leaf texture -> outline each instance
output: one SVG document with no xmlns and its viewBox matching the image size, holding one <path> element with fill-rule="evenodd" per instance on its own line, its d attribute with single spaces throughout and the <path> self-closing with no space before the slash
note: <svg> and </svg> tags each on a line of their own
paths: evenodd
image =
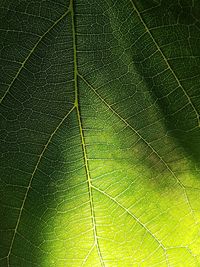
<svg viewBox="0 0 200 267">
<path fill-rule="evenodd" d="M 165 267 L 200 267 L 200 90 L 200 3 L 196 0 L 120 0 L 85 0 L 33 1 L 3 0 L 0 7 L 0 64 L 1 72 L 0 76 L 1 152 L 0 177 L 1 181 L 0 208 L 0 267 L 30 267 L 103 266 L 107 267 L 124 266 L 151 267 L 156 266 Z"/>
</svg>

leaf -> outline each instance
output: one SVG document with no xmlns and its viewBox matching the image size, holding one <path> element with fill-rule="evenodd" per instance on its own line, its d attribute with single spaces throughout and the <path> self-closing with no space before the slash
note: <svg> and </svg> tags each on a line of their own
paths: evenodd
<svg viewBox="0 0 200 267">
<path fill-rule="evenodd" d="M 200 116 L 199 78 L 200 68 L 200 2 L 193 0 L 152 0 L 146 1 L 142 0 L 58 1 L 14 1 L 3 0 L 1 4 L 1 55 L 1 108 L 1 170 L 0 267 L 16 267 L 113 266 L 138 266 L 181 267 L 200 266 Z"/>
</svg>

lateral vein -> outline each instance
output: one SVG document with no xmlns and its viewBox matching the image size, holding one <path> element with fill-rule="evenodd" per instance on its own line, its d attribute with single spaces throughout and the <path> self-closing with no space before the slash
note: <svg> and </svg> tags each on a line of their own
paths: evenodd
<svg viewBox="0 0 200 267">
<path fill-rule="evenodd" d="M 4 94 L 0 100 L 0 105 L 2 102 L 5 98 L 8 93 L 9 93 L 10 89 L 13 85 L 15 81 L 18 77 L 20 74 L 26 63 L 34 52 L 35 50 L 38 46 L 42 40 L 56 25 L 69 13 L 69 8 L 56 22 L 52 24 L 50 28 L 48 28 L 48 30 L 42 35 L 40 37 L 33 47 L 30 51 L 26 58 L 24 60 L 21 64 L 20 68 L 19 69 L 11 82 Z"/>
<path fill-rule="evenodd" d="M 15 227 L 13 236 L 11 242 L 10 248 L 8 253 L 6 257 L 7 259 L 7 261 L 8 267 L 10 266 L 10 262 L 9 261 L 15 239 L 18 229 L 22 214 L 27 198 L 29 192 L 33 181 L 34 175 L 35 177 L 36 172 L 44 154 L 52 139 L 67 117 L 69 116 L 74 109 L 75 107 L 73 106 L 70 110 L 64 117 L 60 122 L 56 128 L 50 136 L 45 145 L 42 151 L 39 156 L 34 169 L 31 175 L 31 177 L 27 187 L 26 190 L 22 203 L 17 220 L 16 226 Z"/>
<path fill-rule="evenodd" d="M 181 89 L 186 97 L 188 101 L 196 115 L 198 124 L 198 127 L 200 127 L 200 114 L 199 114 L 190 97 L 179 80 L 176 74 L 172 68 L 169 62 L 164 54 L 162 50 L 159 46 L 157 42 L 152 34 L 144 20 L 141 15 L 138 9 L 134 3 L 134 0 L 130 0 L 131 4 L 132 4 L 133 8 L 135 11 L 141 22 L 145 28 L 146 31 L 149 35 L 155 45 L 157 49 L 161 55 L 166 64 L 168 69 L 170 70 L 175 79 L 177 83 L 179 88 L 181 88 Z"/>
</svg>

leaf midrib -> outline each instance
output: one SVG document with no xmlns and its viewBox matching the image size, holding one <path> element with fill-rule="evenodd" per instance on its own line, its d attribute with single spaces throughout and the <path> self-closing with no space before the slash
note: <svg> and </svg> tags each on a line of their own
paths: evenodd
<svg viewBox="0 0 200 267">
<path fill-rule="evenodd" d="M 79 94 L 78 81 L 78 75 L 77 54 L 76 39 L 75 18 L 74 5 L 74 1 L 72 0 L 70 2 L 70 7 L 72 22 L 72 32 L 73 40 L 74 62 L 74 76 L 75 96 L 75 100 L 74 105 L 76 109 L 77 116 L 79 129 L 81 140 L 82 149 L 84 162 L 85 170 L 87 179 L 88 191 L 90 207 L 92 223 L 94 242 L 94 243 L 92 247 L 93 249 L 96 245 L 97 252 L 100 260 L 101 266 L 105 266 L 100 247 L 98 238 L 95 213 L 93 196 L 92 187 L 92 181 L 89 166 L 88 158 L 85 139 L 84 133 L 81 116 L 80 105 Z M 91 252 L 92 252 L 92 248 L 86 257 L 88 258 Z M 84 259 L 83 264 L 85 264 L 85 260 Z"/>
</svg>

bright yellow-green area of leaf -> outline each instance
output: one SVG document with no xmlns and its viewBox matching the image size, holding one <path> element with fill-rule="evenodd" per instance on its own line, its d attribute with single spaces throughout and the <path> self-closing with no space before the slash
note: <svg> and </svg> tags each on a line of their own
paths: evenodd
<svg viewBox="0 0 200 267">
<path fill-rule="evenodd" d="M 200 267 L 200 96 L 199 92 L 200 54 L 200 1 L 180 0 L 151 1 L 139 0 L 87 0 L 32 1 L 4 0 L 0 7 L 0 85 L 1 146 L 0 159 L 0 267 L 99 267 Z"/>
</svg>

